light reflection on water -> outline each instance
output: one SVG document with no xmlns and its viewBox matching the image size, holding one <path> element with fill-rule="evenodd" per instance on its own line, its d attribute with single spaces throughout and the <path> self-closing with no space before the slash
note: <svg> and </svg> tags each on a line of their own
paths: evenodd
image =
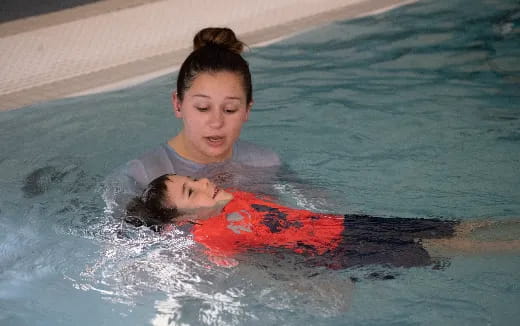
<svg viewBox="0 0 520 326">
<path fill-rule="evenodd" d="M 0 114 L 1 155 L 0 160 L 0 323 L 21 325 L 42 323 L 65 324 L 200 324 L 297 325 L 303 323 L 321 325 L 451 324 L 511 324 L 520 318 L 515 304 L 520 297 L 517 254 L 450 258 L 447 268 L 440 271 L 427 268 L 389 271 L 377 268 L 335 271 L 305 267 L 298 258 L 258 254 L 238 257 L 240 264 L 235 269 L 212 266 L 187 234 L 159 235 L 148 230 L 126 228 L 104 212 L 102 179 L 118 166 L 173 135 L 180 127 L 172 118 L 168 95 L 175 77 L 168 76 L 135 88 L 82 98 L 67 99 Z M 519 186 L 520 118 L 518 94 L 520 58 L 519 6 L 515 1 L 425 1 L 378 16 L 332 24 L 248 54 L 254 76 L 255 108 L 242 136 L 278 151 L 287 166 L 274 188 L 287 204 L 336 212 L 358 212 L 397 216 L 511 219 L 520 216 Z M 264 191 L 262 176 L 249 175 L 234 181 Z M 368 277 L 375 272 L 396 274 L 396 279 L 383 281 Z M 353 286 L 350 277 L 362 279 Z"/>
</svg>

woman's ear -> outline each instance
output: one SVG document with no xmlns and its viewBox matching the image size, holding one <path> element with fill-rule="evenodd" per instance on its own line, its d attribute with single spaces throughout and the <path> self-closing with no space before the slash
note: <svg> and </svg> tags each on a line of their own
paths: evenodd
<svg viewBox="0 0 520 326">
<path fill-rule="evenodd" d="M 182 116 L 181 107 L 181 102 L 178 95 L 176 91 L 172 92 L 172 105 L 174 112 L 175 116 L 180 119 L 184 116 Z"/>
<path fill-rule="evenodd" d="M 244 122 L 247 121 L 248 121 L 250 112 L 253 106 L 254 102 L 255 101 L 250 101 L 247 106 L 246 109 L 246 113 L 244 117 Z"/>
</svg>

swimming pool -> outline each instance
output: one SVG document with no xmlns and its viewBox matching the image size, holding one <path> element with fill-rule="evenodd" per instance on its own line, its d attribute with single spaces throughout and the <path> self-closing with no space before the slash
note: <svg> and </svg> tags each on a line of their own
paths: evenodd
<svg viewBox="0 0 520 326">
<path fill-rule="evenodd" d="M 176 76 L 166 76 L 137 87 L 105 94 L 61 100 L 0 114 L 1 155 L 0 160 L 0 321 L 1 325 L 84 325 L 197 324 L 297 325 L 303 322 L 314 325 L 383 325 L 394 324 L 461 325 L 509 325 L 520 321 L 517 303 L 520 298 L 520 254 L 454 256 L 443 270 L 424 268 L 391 271 L 397 278 L 385 281 L 363 277 L 381 269 L 326 271 L 302 267 L 296 257 L 280 260 L 260 255 L 234 269 L 216 268 L 192 250 L 190 239 L 180 235 L 162 239 L 142 230 L 123 230 L 105 213 L 100 182 L 118 166 L 173 135 L 180 125 L 172 116 L 168 97 Z M 255 107 L 242 137 L 275 149 L 292 171 L 307 184 L 321 208 L 337 212 L 362 212 L 384 216 L 511 219 L 520 216 L 520 113 L 519 108 L 520 8 L 516 1 L 424 1 L 377 16 L 334 23 L 263 48 L 255 48 L 248 56 L 254 75 Z M 303 205 L 288 176 L 277 185 L 284 201 Z M 362 278 L 353 285 L 349 282 L 351 276 Z"/>
</svg>

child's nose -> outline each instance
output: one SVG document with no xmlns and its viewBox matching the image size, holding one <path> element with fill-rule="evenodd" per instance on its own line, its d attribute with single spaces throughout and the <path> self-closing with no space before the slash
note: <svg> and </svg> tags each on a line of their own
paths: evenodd
<svg viewBox="0 0 520 326">
<path fill-rule="evenodd" d="M 200 187 L 204 187 L 204 188 L 208 187 L 210 183 L 209 179 L 205 178 L 200 178 L 202 179 L 195 180 L 194 183 Z"/>
</svg>

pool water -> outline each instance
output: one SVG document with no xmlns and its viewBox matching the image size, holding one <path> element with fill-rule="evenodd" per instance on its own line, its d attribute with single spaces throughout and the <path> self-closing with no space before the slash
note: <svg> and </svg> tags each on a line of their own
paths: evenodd
<svg viewBox="0 0 520 326">
<path fill-rule="evenodd" d="M 305 267 L 299 257 L 280 257 L 264 254 L 241 258 L 239 267 L 225 268 L 212 265 L 180 229 L 166 237 L 120 225 L 105 209 L 102 181 L 122 164 L 173 136 L 180 128 L 171 111 L 169 96 L 176 77 L 170 75 L 121 91 L 55 101 L 0 114 L 0 325 L 297 325 L 303 322 L 313 325 L 512 325 L 520 321 L 520 253 L 455 256 L 447 259 L 444 268 L 389 269 L 373 267 L 336 271 Z M 262 48 L 254 48 L 247 56 L 253 72 L 256 105 L 241 136 L 279 152 L 287 172 L 273 185 L 282 201 L 288 204 L 340 213 L 365 213 L 385 216 L 509 220 L 520 217 L 520 7 L 517 1 L 427 0 L 372 17 L 333 23 Z M 395 278 L 383 281 L 376 275 L 391 275 Z"/>
</svg>

